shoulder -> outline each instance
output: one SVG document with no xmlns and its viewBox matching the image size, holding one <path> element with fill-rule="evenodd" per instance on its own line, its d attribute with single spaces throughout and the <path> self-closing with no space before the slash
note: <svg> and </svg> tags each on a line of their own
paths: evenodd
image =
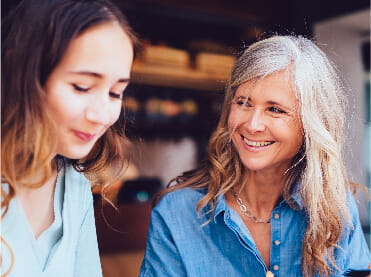
<svg viewBox="0 0 371 277">
<path fill-rule="evenodd" d="M 202 228 L 209 220 L 209 213 L 207 213 L 208 206 L 203 208 L 199 212 L 196 208 L 197 204 L 207 192 L 204 190 L 199 190 L 191 188 L 182 188 L 177 190 L 170 192 L 164 196 L 158 204 L 154 208 L 151 215 L 150 232 L 150 237 L 165 236 L 173 239 L 177 241 L 183 241 L 195 236 L 199 236 Z"/>
<path fill-rule="evenodd" d="M 201 189 L 187 188 L 180 188 L 182 189 L 177 189 L 168 193 L 164 195 L 156 206 L 155 209 L 162 209 L 175 206 L 179 208 L 192 206 L 196 205 L 201 198 L 206 195 L 206 190 Z"/>
<path fill-rule="evenodd" d="M 159 202 L 153 209 L 153 214 L 157 214 L 164 218 L 172 217 L 176 214 L 182 217 L 193 217 L 197 214 L 196 205 L 206 193 L 206 190 L 190 188 L 182 188 L 170 192 L 164 195 Z"/>
<path fill-rule="evenodd" d="M 365 268 L 369 265 L 370 261 L 370 253 L 365 238 L 359 216 L 357 203 L 356 199 L 351 192 L 349 192 L 346 199 L 349 212 L 350 220 L 349 224 L 344 225 L 343 233 L 341 237 L 339 243 L 340 248 L 336 254 L 339 265 L 343 265 L 346 269 L 360 269 Z"/>
<path fill-rule="evenodd" d="M 87 187 L 90 187 L 90 183 L 88 179 L 86 178 L 82 172 L 79 172 L 75 169 L 74 169 L 72 165 L 68 163 L 66 163 L 64 167 L 66 181 L 68 181 L 78 185 L 78 188 L 83 189 Z"/>
<path fill-rule="evenodd" d="M 357 221 L 359 220 L 359 214 L 358 210 L 357 201 L 354 195 L 350 192 L 348 192 L 347 195 L 346 199 L 349 212 L 349 214 L 351 218 L 353 224 Z"/>
<path fill-rule="evenodd" d="M 353 237 L 354 234 L 358 232 L 358 229 L 362 230 L 359 214 L 357 202 L 357 198 L 350 192 L 348 192 L 346 198 L 346 202 L 348 210 L 348 216 L 350 217 L 347 217 L 348 220 L 345 219 L 343 223 L 343 237 L 348 238 L 345 240 L 347 240 L 352 237 Z"/>
<path fill-rule="evenodd" d="M 93 200 L 92 198 L 91 185 L 89 180 L 85 177 L 83 173 L 77 171 L 69 164 L 65 164 L 64 169 L 64 175 L 65 195 L 67 203 L 74 203 L 74 206 L 79 205 L 87 208 L 91 205 Z"/>
<path fill-rule="evenodd" d="M 64 172 L 66 185 L 70 185 L 73 186 L 73 189 L 76 190 L 84 191 L 91 190 L 91 187 L 90 182 L 85 176 L 82 172 L 79 172 L 75 169 L 74 169 L 72 165 L 68 164 L 66 164 L 64 168 Z"/>
</svg>

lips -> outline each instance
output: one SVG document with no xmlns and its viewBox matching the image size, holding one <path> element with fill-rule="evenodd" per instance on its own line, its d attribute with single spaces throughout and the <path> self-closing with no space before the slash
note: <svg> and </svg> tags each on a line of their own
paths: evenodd
<svg viewBox="0 0 371 277">
<path fill-rule="evenodd" d="M 76 136 L 82 140 L 86 142 L 92 141 L 95 136 L 95 134 L 92 134 L 79 131 L 73 130 L 75 131 L 73 131 Z"/>
<path fill-rule="evenodd" d="M 259 148 L 266 147 L 274 143 L 274 141 L 264 141 L 262 140 L 258 141 L 254 141 L 250 140 L 245 137 L 241 135 L 242 138 L 246 145 L 248 145 L 250 147 Z"/>
</svg>

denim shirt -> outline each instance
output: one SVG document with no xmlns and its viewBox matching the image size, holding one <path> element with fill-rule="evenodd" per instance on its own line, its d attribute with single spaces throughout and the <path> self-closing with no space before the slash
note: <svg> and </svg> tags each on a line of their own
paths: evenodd
<svg viewBox="0 0 371 277">
<path fill-rule="evenodd" d="M 297 194 L 293 198 L 299 209 L 292 209 L 285 200 L 273 209 L 271 217 L 271 238 L 270 269 L 267 268 L 254 242 L 252 237 L 240 216 L 231 208 L 227 204 L 223 195 L 218 199 L 214 215 L 206 212 L 211 208 L 206 206 L 197 214 L 196 207 L 197 202 L 205 195 L 205 191 L 187 188 L 174 191 L 165 195 L 152 212 L 151 221 L 145 254 L 140 273 L 140 277 L 180 276 L 199 277 L 203 276 L 264 277 L 269 269 L 277 277 L 302 276 L 301 263 L 302 242 L 306 226 L 306 216 Z M 349 197 L 349 205 L 353 228 L 344 228 L 343 234 L 339 242 L 341 248 L 335 250 L 336 261 L 341 271 L 331 276 L 342 276 L 342 272 L 348 269 L 366 269 L 371 260 L 369 250 L 362 232 L 357 209 L 353 197 Z"/>
</svg>

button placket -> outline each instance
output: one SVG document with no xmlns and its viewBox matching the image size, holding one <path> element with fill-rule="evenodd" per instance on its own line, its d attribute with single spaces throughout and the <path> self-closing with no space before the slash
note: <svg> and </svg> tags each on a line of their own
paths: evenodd
<svg viewBox="0 0 371 277">
<path fill-rule="evenodd" d="M 224 218 L 224 222 L 236 235 L 239 240 L 239 241 L 243 247 L 256 257 L 260 256 L 258 252 L 256 247 L 253 247 L 254 242 L 253 244 L 252 237 L 251 239 L 244 235 L 244 234 L 240 229 L 240 228 L 233 218 L 228 211 L 227 213 L 226 211 Z M 260 263 L 263 269 L 266 270 L 266 266 L 264 262 L 261 258 L 257 258 L 259 264 Z"/>
<path fill-rule="evenodd" d="M 274 276 L 279 276 L 280 255 L 281 235 L 281 221 L 280 208 L 276 207 L 273 212 L 272 216 L 271 225 L 271 236 L 272 240 L 271 253 L 271 269 L 274 274 Z"/>
</svg>

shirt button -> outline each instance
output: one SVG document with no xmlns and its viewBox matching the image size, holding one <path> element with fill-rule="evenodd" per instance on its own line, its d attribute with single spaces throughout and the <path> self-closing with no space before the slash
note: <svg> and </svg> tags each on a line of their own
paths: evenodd
<svg viewBox="0 0 371 277">
<path fill-rule="evenodd" d="M 274 271 L 278 271 L 279 270 L 279 266 L 277 265 L 273 265 L 273 269 Z"/>
<path fill-rule="evenodd" d="M 273 215 L 275 216 L 274 217 L 275 219 L 279 219 L 280 217 L 281 216 L 277 213 Z"/>
<path fill-rule="evenodd" d="M 274 243 L 276 246 L 279 246 L 281 242 L 279 240 L 275 240 Z"/>
</svg>

